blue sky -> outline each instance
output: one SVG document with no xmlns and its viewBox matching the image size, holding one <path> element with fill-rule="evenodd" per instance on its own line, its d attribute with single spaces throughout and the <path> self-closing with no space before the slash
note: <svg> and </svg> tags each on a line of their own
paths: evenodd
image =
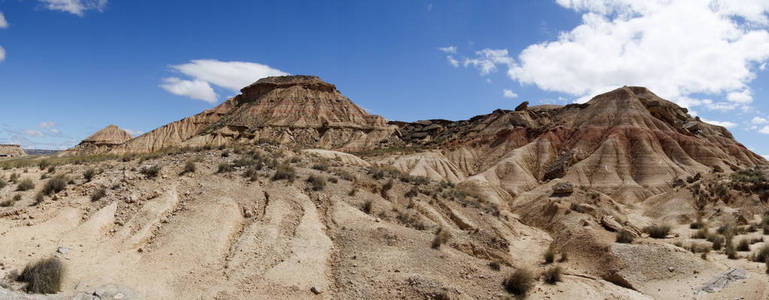
<svg viewBox="0 0 769 300">
<path fill-rule="evenodd" d="M 759 154 L 769 154 L 769 118 L 766 64 L 769 59 L 769 4 L 761 0 L 672 0 L 425 1 L 207 1 L 185 0 L 150 1 L 88 0 L 0 0 L 0 143 L 18 143 L 27 148 L 68 148 L 102 127 L 113 123 L 135 133 L 145 132 L 212 107 L 236 93 L 238 88 L 263 76 L 288 73 L 318 75 L 365 109 L 390 119 L 411 121 L 431 118 L 464 119 L 499 108 L 511 109 L 521 102 L 565 104 L 585 100 L 598 93 L 624 85 L 645 85 L 661 96 L 685 106 L 705 120 L 727 126 L 741 142 Z"/>
</svg>

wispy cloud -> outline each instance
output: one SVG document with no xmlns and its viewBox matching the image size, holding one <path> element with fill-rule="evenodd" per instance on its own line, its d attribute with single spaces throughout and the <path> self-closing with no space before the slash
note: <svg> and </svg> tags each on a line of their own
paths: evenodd
<svg viewBox="0 0 769 300">
<path fill-rule="evenodd" d="M 0 14 L 0 29 L 5 29 L 9 27 L 9 25 L 3 13 L 1 11 Z"/>
<path fill-rule="evenodd" d="M 446 47 L 439 47 L 438 49 L 443 52 L 449 54 L 456 54 L 457 52 L 457 47 L 455 46 L 448 46 Z"/>
<path fill-rule="evenodd" d="M 194 60 L 189 63 L 178 65 L 172 65 L 170 69 L 190 77 L 192 79 L 183 79 L 176 77 L 163 78 L 163 82 L 160 86 L 171 93 L 205 101 L 211 103 L 216 103 L 219 98 L 212 86 L 216 86 L 233 91 L 237 91 L 263 77 L 289 75 L 287 73 L 269 66 L 261 64 L 249 62 L 229 61 L 207 60 Z"/>
<path fill-rule="evenodd" d="M 96 10 L 101 12 L 106 6 L 109 0 L 38 0 L 46 9 L 66 12 L 80 16 L 83 16 L 86 11 L 91 10 Z"/>
<path fill-rule="evenodd" d="M 732 128 L 736 127 L 737 124 L 732 122 L 726 121 L 721 121 L 709 120 L 702 118 L 704 119 L 701 119 L 703 122 L 715 125 L 724 127 L 729 129 Z"/>
<path fill-rule="evenodd" d="M 516 98 L 519 96 L 511 90 L 507 89 L 504 89 L 503 92 L 503 97 L 508 98 Z"/>
</svg>

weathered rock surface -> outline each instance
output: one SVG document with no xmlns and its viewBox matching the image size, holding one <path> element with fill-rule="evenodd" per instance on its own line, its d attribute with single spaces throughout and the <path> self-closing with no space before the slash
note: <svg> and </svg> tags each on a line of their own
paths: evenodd
<svg viewBox="0 0 769 300">
<path fill-rule="evenodd" d="M 85 139 L 79 144 L 71 149 L 67 150 L 63 155 L 70 154 L 96 154 L 109 151 L 115 147 L 124 143 L 134 138 L 129 133 L 115 125 L 112 124 L 97 132 Z"/>
<path fill-rule="evenodd" d="M 25 156 L 26 154 L 19 145 L 11 144 L 0 144 L 0 159 L 5 158 L 11 158 Z"/>
</svg>

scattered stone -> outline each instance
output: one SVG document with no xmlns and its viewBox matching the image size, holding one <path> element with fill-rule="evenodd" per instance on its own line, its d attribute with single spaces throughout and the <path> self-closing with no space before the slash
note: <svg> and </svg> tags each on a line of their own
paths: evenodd
<svg viewBox="0 0 769 300">
<path fill-rule="evenodd" d="M 65 247 L 58 247 L 57 250 L 58 253 L 63 254 L 67 254 L 69 251 L 69 249 Z"/>
<path fill-rule="evenodd" d="M 553 193 L 553 195 L 562 196 L 567 196 L 572 194 L 573 192 L 573 186 L 571 183 L 567 182 L 559 182 L 552 187 Z"/>
<path fill-rule="evenodd" d="M 323 292 L 322 290 L 314 286 L 311 288 L 311 292 L 317 295 L 322 294 Z"/>
</svg>

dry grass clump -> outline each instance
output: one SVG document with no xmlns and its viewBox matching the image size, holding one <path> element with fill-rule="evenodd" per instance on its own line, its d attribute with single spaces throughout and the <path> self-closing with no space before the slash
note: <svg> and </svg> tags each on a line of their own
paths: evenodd
<svg viewBox="0 0 769 300">
<path fill-rule="evenodd" d="M 752 257 L 752 260 L 756 262 L 760 262 L 769 263 L 769 245 L 765 245 L 759 249 Z"/>
<path fill-rule="evenodd" d="M 94 201 L 92 202 L 98 201 L 106 196 L 106 190 L 105 188 L 101 188 L 97 190 L 91 195 L 91 201 Z"/>
<path fill-rule="evenodd" d="M 432 242 L 432 246 L 430 246 L 434 249 L 438 249 L 442 246 L 441 245 L 446 243 L 451 237 L 450 233 L 442 228 L 439 228 Z"/>
<path fill-rule="evenodd" d="M 7 182 L 2 178 L 0 178 L 0 189 L 3 189 L 6 185 L 7 187 Z"/>
<path fill-rule="evenodd" d="M 189 173 L 195 173 L 196 171 L 196 165 L 194 161 L 189 161 L 185 164 L 184 168 L 180 174 L 181 175 L 183 175 Z"/>
<path fill-rule="evenodd" d="M 361 209 L 364 212 L 368 214 L 371 214 L 373 210 L 373 202 L 370 200 L 366 200 L 368 201 L 365 201 Z M 355 191 L 355 189 L 351 190 L 354 191 Z"/>
<path fill-rule="evenodd" d="M 31 265 L 27 265 L 17 280 L 28 283 L 27 289 L 30 293 L 47 294 L 51 294 L 58 293 L 61 289 L 61 287 L 64 270 L 62 262 L 56 258 L 49 258 L 38 261 Z"/>
<path fill-rule="evenodd" d="M 545 264 L 549 264 L 553 262 L 555 258 L 555 251 L 551 245 L 546 251 L 543 256 Z"/>
<path fill-rule="evenodd" d="M 493 261 L 489 263 L 489 267 L 493 270 L 496 271 L 500 271 L 501 269 L 501 264 L 497 261 Z"/>
<path fill-rule="evenodd" d="M 662 239 L 666 238 L 672 228 L 668 225 L 655 225 L 657 224 L 646 227 L 645 230 L 649 235 L 651 237 L 657 239 Z"/>
<path fill-rule="evenodd" d="M 523 269 L 518 269 L 506 278 L 504 279 L 503 284 L 506 291 L 517 296 L 525 296 L 528 292 L 533 286 L 533 277 L 530 271 Z"/>
<path fill-rule="evenodd" d="M 561 281 L 561 275 L 562 271 L 561 267 L 557 266 L 555 266 L 550 268 L 543 273 L 543 278 L 544 282 L 553 285 Z"/>
<path fill-rule="evenodd" d="M 86 182 L 90 182 L 96 174 L 97 173 L 95 169 L 91 168 L 89 168 L 84 172 L 83 176 Z"/>
<path fill-rule="evenodd" d="M 738 244 L 736 250 L 739 251 L 750 251 L 750 244 L 749 240 L 745 239 L 742 239 Z"/>
<path fill-rule="evenodd" d="M 616 233 L 616 242 L 621 243 L 632 243 L 634 239 L 634 235 L 630 232 L 624 229 Z"/>
<path fill-rule="evenodd" d="M 692 238 L 697 239 L 706 239 L 710 233 L 709 234 L 709 230 L 707 226 L 702 226 L 696 231 L 694 235 L 692 235 Z"/>
<path fill-rule="evenodd" d="M 292 182 L 295 180 L 296 176 L 296 172 L 294 168 L 288 165 L 281 165 L 277 168 L 276 172 L 272 178 L 273 181 L 284 180 L 289 180 L 287 181 Z"/>
<path fill-rule="evenodd" d="M 313 191 L 319 191 L 324 189 L 326 184 L 326 180 L 323 176 L 310 175 L 307 180 L 307 181 L 311 186 Z"/>
<path fill-rule="evenodd" d="M 325 163 L 314 164 L 311 168 L 319 171 L 328 171 L 329 167 L 328 163 L 327 163 L 323 162 Z"/>
<path fill-rule="evenodd" d="M 53 177 L 47 181 L 43 188 L 41 192 L 46 196 L 50 195 L 55 194 L 65 189 L 70 179 L 65 175 L 61 174 Z"/>
<path fill-rule="evenodd" d="M 158 176 L 162 168 L 158 165 L 153 165 L 155 166 L 145 167 L 140 170 L 140 173 L 144 175 L 148 178 L 154 178 Z"/>
<path fill-rule="evenodd" d="M 34 189 L 35 185 L 31 179 L 27 178 L 25 178 L 18 183 L 16 190 L 19 191 L 26 191 Z"/>
<path fill-rule="evenodd" d="M 737 259 L 737 254 L 735 248 L 733 244 L 733 238 L 730 234 L 725 236 L 725 253 L 729 259 Z"/>
</svg>

